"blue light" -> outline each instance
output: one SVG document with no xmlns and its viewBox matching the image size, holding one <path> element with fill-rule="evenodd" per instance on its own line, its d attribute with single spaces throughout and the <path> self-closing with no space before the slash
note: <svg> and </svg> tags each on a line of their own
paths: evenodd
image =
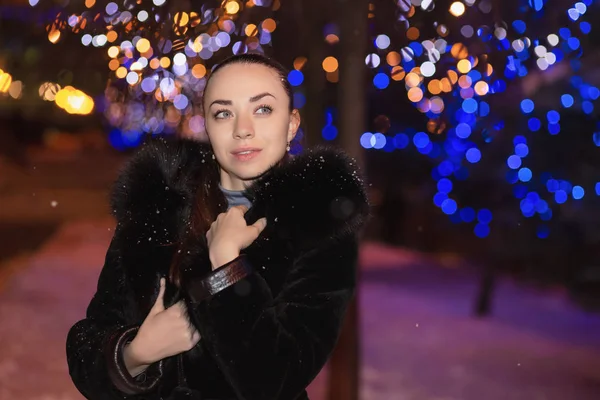
<svg viewBox="0 0 600 400">
<path fill-rule="evenodd" d="M 294 107 L 295 108 L 299 109 L 303 107 L 306 103 L 306 98 L 303 93 L 296 92 L 298 93 L 294 93 L 293 99 Z"/>
<path fill-rule="evenodd" d="M 560 125 L 558 124 L 548 124 L 548 131 L 551 135 L 555 135 L 559 133 L 560 133 Z"/>
<path fill-rule="evenodd" d="M 462 104 L 462 109 L 467 113 L 471 114 L 476 112 L 478 107 L 478 104 L 476 100 L 472 98 L 468 98 L 470 99 L 465 99 Z"/>
<path fill-rule="evenodd" d="M 454 214 L 457 210 L 457 204 L 455 200 L 449 198 L 449 199 L 444 200 L 441 206 L 442 212 L 443 212 L 448 215 Z"/>
<path fill-rule="evenodd" d="M 480 150 L 474 147 L 467 150 L 465 156 L 468 162 L 472 163 L 476 163 L 480 161 L 481 159 L 481 154 Z"/>
<path fill-rule="evenodd" d="M 564 27 L 559 29 L 559 33 L 560 37 L 564 39 L 568 39 L 571 35 L 571 33 L 569 29 Z"/>
<path fill-rule="evenodd" d="M 455 131 L 457 136 L 464 139 L 469 137 L 471 133 L 471 128 L 468 124 L 464 123 L 459 123 L 456 127 Z"/>
<path fill-rule="evenodd" d="M 520 208 L 522 212 L 524 215 L 527 214 L 532 213 L 534 210 L 534 204 L 530 199 L 526 198 L 520 201 Z"/>
<path fill-rule="evenodd" d="M 585 193 L 585 190 L 580 186 L 574 186 L 572 190 L 572 194 L 573 198 L 578 200 L 583 198 Z"/>
<path fill-rule="evenodd" d="M 499 79 L 495 81 L 494 82 L 491 86 L 491 93 L 500 93 L 505 91 L 507 87 L 506 82 L 503 81 L 505 80 Z"/>
<path fill-rule="evenodd" d="M 538 238 L 543 239 L 544 239 L 548 237 L 550 232 L 549 228 L 545 225 L 540 225 L 537 229 L 537 234 Z"/>
<path fill-rule="evenodd" d="M 527 156 L 529 152 L 528 146 L 524 143 L 520 143 L 515 146 L 515 154 L 520 157 L 523 158 Z"/>
<path fill-rule="evenodd" d="M 437 207 L 441 207 L 443 202 L 448 199 L 448 197 L 446 193 L 443 193 L 439 192 L 434 195 L 434 203 Z"/>
<path fill-rule="evenodd" d="M 413 138 L 413 142 L 417 148 L 422 149 L 426 147 L 430 142 L 429 136 L 424 132 L 419 132 L 415 134 Z"/>
<path fill-rule="evenodd" d="M 539 11 L 543 8 L 545 1 L 546 0 L 528 0 L 529 5 L 535 12 Z"/>
<path fill-rule="evenodd" d="M 581 2 L 577 2 L 574 7 L 578 13 L 582 15 L 586 13 L 587 9 L 586 5 L 585 4 Z"/>
<path fill-rule="evenodd" d="M 600 89 L 594 86 L 590 86 L 588 89 L 588 95 L 591 100 L 595 100 L 599 98 L 597 97 L 600 97 Z"/>
<path fill-rule="evenodd" d="M 566 192 L 570 192 L 571 191 L 573 187 L 569 182 L 564 180 L 560 180 L 559 183 L 559 188 L 564 191 Z"/>
<path fill-rule="evenodd" d="M 335 139 L 337 136 L 338 132 L 337 128 L 333 125 L 326 125 L 322 130 L 322 137 L 326 140 L 330 141 Z"/>
<path fill-rule="evenodd" d="M 432 152 L 433 148 L 433 144 L 432 142 L 428 142 L 426 146 L 422 147 L 418 147 L 417 150 L 420 153 L 425 155 L 429 155 Z"/>
<path fill-rule="evenodd" d="M 490 107 L 488 103 L 484 101 L 481 101 L 479 104 L 479 116 L 484 117 L 485 117 L 489 114 L 490 110 Z"/>
<path fill-rule="evenodd" d="M 423 53 L 423 47 L 420 42 L 419 42 L 414 41 L 410 43 L 409 46 L 414 52 L 416 57 L 420 57 Z"/>
<path fill-rule="evenodd" d="M 506 178 L 509 183 L 513 184 L 517 182 L 518 180 L 518 176 L 517 171 L 513 170 L 509 170 L 506 175 Z"/>
<path fill-rule="evenodd" d="M 540 219 L 544 221 L 549 221 L 552 217 L 552 211 L 549 207 L 548 210 L 540 215 Z"/>
<path fill-rule="evenodd" d="M 372 138 L 371 140 L 374 149 L 381 149 L 385 147 L 387 140 L 386 136 L 381 133 L 375 133 Z"/>
<path fill-rule="evenodd" d="M 532 112 L 534 109 L 534 103 L 532 100 L 528 99 L 525 99 L 521 101 L 521 108 L 523 112 L 527 114 Z"/>
<path fill-rule="evenodd" d="M 554 194 L 556 203 L 561 204 L 565 203 L 567 200 L 567 193 L 563 190 L 557 190 Z"/>
<path fill-rule="evenodd" d="M 595 191 L 598 196 L 600 196 L 600 182 L 597 182 L 595 185 Z"/>
<path fill-rule="evenodd" d="M 370 132 L 365 132 L 362 136 L 361 134 L 360 142 L 361 146 L 366 149 L 370 149 L 373 148 L 372 140 L 373 138 L 373 134 Z"/>
<path fill-rule="evenodd" d="M 475 226 L 474 231 L 475 235 L 480 238 L 484 238 L 488 236 L 490 232 L 490 229 L 488 225 L 480 223 Z"/>
<path fill-rule="evenodd" d="M 559 190 L 559 184 L 557 180 L 553 179 L 549 179 L 546 183 L 546 185 L 548 192 L 553 193 Z"/>
<path fill-rule="evenodd" d="M 527 182 L 531 180 L 532 176 L 532 171 L 528 168 L 521 168 L 518 172 L 518 178 L 523 182 Z"/>
<path fill-rule="evenodd" d="M 477 214 L 477 218 L 479 222 L 483 223 L 488 224 L 492 221 L 492 213 L 490 210 L 486 209 L 481 209 Z"/>
<path fill-rule="evenodd" d="M 534 132 L 538 131 L 541 127 L 541 121 L 537 118 L 533 117 L 528 120 L 528 126 L 531 131 Z"/>
<path fill-rule="evenodd" d="M 579 12 L 576 9 L 572 8 L 570 9 L 568 9 L 567 13 L 569 17 L 572 21 L 576 21 L 580 16 Z"/>
<path fill-rule="evenodd" d="M 527 139 L 522 135 L 516 135 L 513 140 L 513 143 L 515 146 L 521 143 L 525 144 L 527 143 Z"/>
<path fill-rule="evenodd" d="M 544 200 L 539 199 L 535 204 L 535 210 L 540 214 L 541 214 L 545 213 L 548 209 L 549 208 L 548 203 Z"/>
<path fill-rule="evenodd" d="M 567 39 L 567 41 L 568 47 L 572 50 L 576 50 L 579 48 L 580 44 L 580 42 L 578 38 L 574 37 L 571 37 Z"/>
<path fill-rule="evenodd" d="M 594 132 L 592 136 L 594 143 L 597 147 L 600 147 L 600 132 Z"/>
<path fill-rule="evenodd" d="M 574 103 L 574 100 L 572 96 L 568 94 L 563 94 L 561 97 L 561 101 L 562 105 L 566 108 L 570 108 Z"/>
<path fill-rule="evenodd" d="M 516 199 L 523 199 L 527 193 L 527 188 L 526 186 L 521 184 L 518 184 L 513 187 L 513 193 Z"/>
<path fill-rule="evenodd" d="M 294 69 L 289 72 L 288 77 L 288 82 L 293 86 L 299 86 L 303 83 L 304 77 L 302 72 Z"/>
<path fill-rule="evenodd" d="M 445 160 L 438 165 L 438 170 L 441 176 L 449 176 L 454 170 L 454 166 L 451 161 L 447 160 Z"/>
<path fill-rule="evenodd" d="M 526 25 L 524 21 L 520 20 L 514 20 L 512 24 L 513 27 L 519 34 L 523 34 L 524 33 L 526 29 Z"/>
<path fill-rule="evenodd" d="M 383 89 L 387 88 L 390 82 L 389 78 L 386 74 L 382 73 L 377 73 L 373 79 L 373 83 L 375 87 L 379 89 Z"/>
<path fill-rule="evenodd" d="M 549 123 L 554 124 L 558 123 L 560 120 L 560 115 L 557 111 L 553 110 L 549 110 L 547 114 L 547 119 Z"/>
<path fill-rule="evenodd" d="M 399 149 L 403 149 L 407 147 L 410 141 L 409 136 L 403 133 L 400 133 L 395 135 L 393 140 L 394 144 L 395 147 Z"/>
<path fill-rule="evenodd" d="M 446 194 L 452 191 L 453 186 L 452 182 L 448 179 L 447 178 L 443 178 L 438 181 L 437 185 L 438 191 L 442 193 L 446 193 Z"/>
<path fill-rule="evenodd" d="M 585 34 L 589 34 L 591 30 L 591 24 L 585 21 L 582 21 L 580 24 L 580 28 L 581 32 Z"/>
<path fill-rule="evenodd" d="M 594 109 L 594 104 L 589 101 L 584 101 L 582 104 L 582 109 L 586 114 L 590 114 L 592 113 Z"/>
<path fill-rule="evenodd" d="M 507 162 L 508 167 L 512 169 L 516 169 L 520 168 L 522 162 L 520 157 L 516 155 L 512 155 L 508 157 Z"/>
<path fill-rule="evenodd" d="M 466 207 L 460 210 L 460 216 L 463 221 L 467 223 L 474 221 L 476 214 L 474 209 L 470 207 Z"/>
</svg>

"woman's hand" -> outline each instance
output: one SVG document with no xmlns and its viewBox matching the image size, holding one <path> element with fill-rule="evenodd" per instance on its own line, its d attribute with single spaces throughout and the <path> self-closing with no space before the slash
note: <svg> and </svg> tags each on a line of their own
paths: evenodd
<svg viewBox="0 0 600 400">
<path fill-rule="evenodd" d="M 142 372 L 151 364 L 163 359 L 192 349 L 200 339 L 199 333 L 192 327 L 187 315 L 185 304 L 181 301 L 166 309 L 164 307 L 165 278 L 160 280 L 160 288 L 158 296 L 150 312 L 142 324 L 134 339 L 124 350 L 124 362 L 131 375 L 135 376 Z"/>
<path fill-rule="evenodd" d="M 231 207 L 226 213 L 221 213 L 213 223 L 206 235 L 209 249 L 209 255 L 213 270 L 238 257 L 241 250 L 249 246 L 260 234 L 266 226 L 266 218 L 262 218 L 258 220 L 252 225 L 247 225 L 245 220 L 244 215 L 247 210 L 246 206 L 241 205 L 239 206 Z"/>
</svg>

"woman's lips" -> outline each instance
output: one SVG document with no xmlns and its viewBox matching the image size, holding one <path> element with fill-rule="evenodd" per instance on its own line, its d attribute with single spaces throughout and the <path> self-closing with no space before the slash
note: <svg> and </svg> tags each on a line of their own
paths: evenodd
<svg viewBox="0 0 600 400">
<path fill-rule="evenodd" d="M 260 149 L 242 149 L 232 152 L 232 154 L 237 160 L 242 161 L 248 161 L 253 159 L 258 156 L 261 151 Z"/>
</svg>

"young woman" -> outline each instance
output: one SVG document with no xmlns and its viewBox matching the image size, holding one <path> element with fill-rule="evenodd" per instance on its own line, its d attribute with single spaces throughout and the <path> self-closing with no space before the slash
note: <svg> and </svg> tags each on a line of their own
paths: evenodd
<svg viewBox="0 0 600 400">
<path fill-rule="evenodd" d="M 338 338 L 344 314 L 356 286 L 357 236 L 368 214 L 368 202 L 354 162 L 338 150 L 321 148 L 291 158 L 288 153 L 301 119 L 294 108 L 286 71 L 277 63 L 261 55 L 235 55 L 215 68 L 206 85 L 203 103 L 209 145 L 187 139 L 170 140 L 158 139 L 147 141 L 121 172 L 112 193 L 112 205 L 117 225 L 94 296 L 83 319 L 72 326 L 67 339 L 67 355 L 70 374 L 77 388 L 87 399 L 161 399 L 174 398 L 228 400 L 284 400 L 307 399 L 305 389 L 323 367 Z"/>
</svg>

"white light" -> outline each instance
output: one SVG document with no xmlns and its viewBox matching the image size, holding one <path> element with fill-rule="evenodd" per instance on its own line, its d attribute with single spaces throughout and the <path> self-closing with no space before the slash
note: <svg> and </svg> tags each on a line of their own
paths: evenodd
<svg viewBox="0 0 600 400">
<path fill-rule="evenodd" d="M 90 34 L 86 34 L 82 36 L 81 41 L 83 45 L 88 46 L 92 41 L 92 36 Z"/>
<path fill-rule="evenodd" d="M 139 79 L 139 77 L 138 73 L 131 71 L 133 72 L 129 72 L 126 77 L 126 81 L 131 85 L 133 85 L 137 83 Z"/>
<path fill-rule="evenodd" d="M 559 37 L 555 34 L 549 34 L 547 38 L 548 41 L 551 46 L 554 46 L 558 45 L 559 41 Z"/>
<path fill-rule="evenodd" d="M 546 70 L 548 67 L 549 66 L 548 63 L 545 58 L 540 58 L 537 60 L 537 64 L 540 70 Z"/>
<path fill-rule="evenodd" d="M 544 46 L 540 45 L 537 45 L 534 50 L 535 54 L 539 57 L 543 57 L 546 55 L 547 51 L 547 50 Z"/>
<path fill-rule="evenodd" d="M 173 63 L 176 65 L 182 66 L 182 65 L 186 64 L 187 60 L 187 58 L 184 53 L 177 53 L 173 58 Z"/>
<path fill-rule="evenodd" d="M 436 69 L 435 65 L 431 62 L 427 61 L 422 64 L 420 68 L 422 76 L 429 77 L 434 76 Z"/>
<path fill-rule="evenodd" d="M 377 68 L 380 64 L 380 58 L 377 54 L 373 53 L 371 54 L 369 54 L 365 59 L 365 61 L 366 65 L 372 68 Z"/>
<path fill-rule="evenodd" d="M 148 16 L 148 12 L 144 10 L 142 10 L 138 13 L 137 17 L 139 21 L 143 22 L 147 20 L 149 15 Z"/>
</svg>

